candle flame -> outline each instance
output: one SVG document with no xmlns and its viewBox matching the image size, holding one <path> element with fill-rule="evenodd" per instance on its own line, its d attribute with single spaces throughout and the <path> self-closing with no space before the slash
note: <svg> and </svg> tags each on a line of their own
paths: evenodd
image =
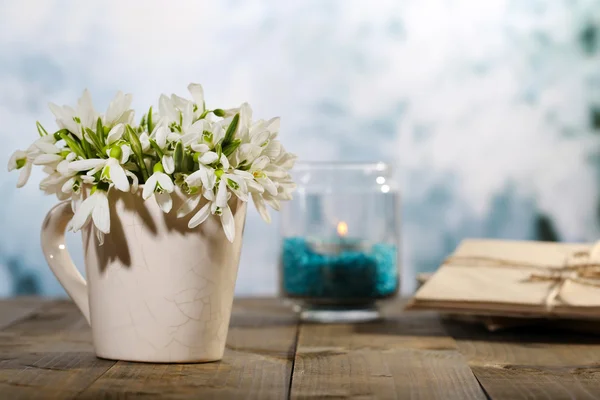
<svg viewBox="0 0 600 400">
<path fill-rule="evenodd" d="M 347 235 L 348 231 L 348 226 L 346 222 L 342 221 L 338 223 L 337 228 L 337 233 L 342 237 Z"/>
</svg>

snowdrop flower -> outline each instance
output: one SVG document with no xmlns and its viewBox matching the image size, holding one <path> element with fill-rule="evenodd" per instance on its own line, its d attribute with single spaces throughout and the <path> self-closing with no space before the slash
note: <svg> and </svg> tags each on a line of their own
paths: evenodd
<svg viewBox="0 0 600 400">
<path fill-rule="evenodd" d="M 132 98 L 132 94 L 123 94 L 123 92 L 119 91 L 110 103 L 105 115 L 104 114 L 103 122 L 104 126 L 112 127 L 118 124 L 131 124 L 134 117 L 134 110 L 130 109 Z"/>
<path fill-rule="evenodd" d="M 170 177 L 165 173 L 161 163 L 157 163 L 154 167 L 154 173 L 149 178 L 145 184 L 142 195 L 142 196 L 145 201 L 154 195 L 157 203 L 164 213 L 168 213 L 172 207 L 172 200 L 170 195 L 174 190 L 174 185 Z"/>
<path fill-rule="evenodd" d="M 25 151 L 17 150 L 11 156 L 8 162 L 8 171 L 12 171 L 16 169 L 21 171 L 18 178 L 17 184 L 17 188 L 23 187 L 27 182 L 31 174 L 32 167 L 32 163 L 35 156 Z"/>
<path fill-rule="evenodd" d="M 161 158 L 162 167 L 164 168 L 164 172 L 168 174 L 172 174 L 174 172 L 175 168 L 174 160 L 173 156 L 169 153 L 167 139 L 170 132 L 168 128 L 164 126 L 160 126 L 156 131 L 154 136 L 156 140 L 155 142 L 158 147 L 162 153 Z"/>
<path fill-rule="evenodd" d="M 78 100 L 78 104 L 76 109 L 66 106 L 61 107 L 53 103 L 49 103 L 49 107 L 56 118 L 57 125 L 62 129 L 66 129 L 71 133 L 77 136 L 80 140 L 83 139 L 82 128 L 94 129 L 98 116 L 98 115 L 94 109 L 90 93 L 86 88 L 81 98 Z"/>
<path fill-rule="evenodd" d="M 87 225 L 91 218 L 97 231 L 98 240 L 101 244 L 103 241 L 103 235 L 110 233 L 110 214 L 108 196 L 107 192 L 108 188 L 104 185 L 93 186 L 90 192 L 90 196 L 85 199 L 76 209 L 71 225 L 72 230 L 76 232 L 80 230 Z"/>
<path fill-rule="evenodd" d="M 167 213 L 171 211 L 173 202 L 171 198 L 175 185 L 179 186 L 185 199 L 176 214 L 179 218 L 192 214 L 188 224 L 190 228 L 197 227 L 211 215 L 220 219 L 225 235 L 229 241 L 234 241 L 236 233 L 233 213 L 229 204 L 231 200 L 246 202 L 251 198 L 263 219 L 270 221 L 268 207 L 278 210 L 282 201 L 291 199 L 295 185 L 289 173 L 297 157 L 286 151 L 278 139 L 279 119 L 253 121 L 251 108 L 246 102 L 238 108 L 209 110 L 205 106 L 203 88 L 197 84 L 189 84 L 190 100 L 176 95 L 160 96 L 156 113 L 151 106 L 139 125 L 133 124 L 132 95 L 118 92 L 102 116 L 95 111 L 89 91 L 85 90 L 76 107 L 50 105 L 59 129 L 52 135 L 37 122 L 39 137 L 26 151 L 17 151 L 10 157 L 8 170 L 20 170 L 17 186 L 22 187 L 30 177 L 32 165 L 41 165 L 46 176 L 40 183 L 40 189 L 61 199 L 70 199 L 75 216 L 70 227 L 77 232 L 92 220 L 99 242 L 110 230 L 109 197 L 114 189 L 137 195 L 142 184 L 141 196 L 146 200 L 153 196 L 161 210 Z M 86 189 L 92 187 L 89 197 L 85 198 Z"/>
<path fill-rule="evenodd" d="M 235 223 L 233 214 L 228 204 L 231 194 L 227 190 L 227 185 L 225 180 L 221 180 L 215 197 L 213 192 L 208 190 L 203 194 L 209 201 L 192 217 L 188 223 L 188 227 L 192 229 L 203 223 L 211 214 L 214 215 L 219 216 L 226 236 L 229 241 L 233 242 L 235 235 Z M 194 198 L 199 200 L 199 195 Z"/>
</svg>

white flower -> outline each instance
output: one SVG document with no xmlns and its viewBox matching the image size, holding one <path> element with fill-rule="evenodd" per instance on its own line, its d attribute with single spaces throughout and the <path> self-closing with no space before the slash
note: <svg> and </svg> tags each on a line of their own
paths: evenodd
<svg viewBox="0 0 600 400">
<path fill-rule="evenodd" d="M 229 204 L 235 194 L 237 201 L 247 202 L 251 196 L 262 218 L 270 222 L 267 206 L 279 210 L 281 201 L 291 199 L 295 185 L 288 171 L 293 167 L 295 156 L 286 152 L 277 138 L 279 131 L 279 119 L 252 121 L 252 108 L 246 103 L 234 109 L 205 109 L 203 86 L 191 83 L 188 87 L 192 101 L 176 95 L 160 96 L 156 113 L 152 107 L 139 127 L 133 123 L 132 96 L 119 91 L 102 115 L 95 111 L 89 91 L 84 91 L 75 108 L 50 104 L 60 131 L 50 134 L 37 122 L 37 129 L 40 136 L 27 150 L 14 152 L 8 163 L 8 170 L 20 170 L 17 186 L 22 187 L 30 176 L 32 165 L 41 165 L 46 176 L 40 183 L 40 189 L 61 199 L 70 199 L 75 215 L 71 227 L 77 231 L 92 219 L 99 241 L 110 229 L 109 204 L 108 197 L 113 188 L 125 192 L 139 193 L 139 185 L 143 184 L 142 197 L 146 200 L 153 196 L 164 213 L 171 212 L 173 202 L 171 196 L 176 185 L 180 187 L 186 199 L 177 212 L 178 218 L 193 213 L 188 223 L 189 228 L 197 227 L 211 215 L 220 218 L 226 238 L 232 242 L 235 237 L 235 224 Z M 90 196 L 83 200 L 85 191 L 81 188 L 90 186 L 92 190 Z M 234 119 L 238 121 L 234 130 L 232 123 Z"/>
<path fill-rule="evenodd" d="M 30 176 L 32 168 L 32 158 L 27 151 L 16 150 L 11 156 L 8 162 L 8 171 L 12 171 L 16 169 L 21 171 L 18 178 L 17 184 L 17 188 L 23 187 L 27 182 Z"/>
<path fill-rule="evenodd" d="M 117 124 L 131 124 L 134 117 L 134 110 L 130 109 L 132 98 L 132 94 L 123 94 L 123 92 L 119 91 L 110 103 L 103 120 L 103 124 L 106 126 L 111 127 Z"/>
<path fill-rule="evenodd" d="M 107 150 L 108 159 L 90 159 L 73 161 L 68 166 L 69 170 L 77 172 L 82 171 L 87 171 L 87 175 L 92 176 L 101 170 L 100 180 L 105 182 L 112 183 L 119 191 L 127 192 L 130 190 L 130 186 L 126 171 L 122 166 L 127 163 L 132 151 L 128 145 L 122 145 L 120 146 L 114 146 Z"/>
<path fill-rule="evenodd" d="M 220 217 L 221 222 L 225 235 L 230 242 L 233 242 L 235 235 L 235 223 L 232 212 L 228 204 L 231 194 L 227 190 L 227 185 L 225 180 L 221 180 L 215 196 L 212 190 L 205 190 L 204 195 L 208 201 L 188 222 L 188 226 L 191 230 L 202 223 L 212 214 Z M 178 211 L 178 217 L 183 217 L 196 208 L 200 200 L 201 196 L 195 195 L 186 202 Z"/>
<path fill-rule="evenodd" d="M 192 96 L 195 106 L 196 104 L 196 109 L 194 112 L 195 115 L 199 117 L 205 110 L 204 100 L 204 96 L 203 87 L 199 84 L 191 83 L 187 86 L 189 91 Z"/>
<path fill-rule="evenodd" d="M 144 187 L 142 196 L 145 201 L 154 195 L 157 203 L 164 213 L 168 213 L 172 207 L 172 200 L 170 195 L 174 190 L 174 185 L 169 175 L 165 174 L 160 162 L 155 166 L 153 175 L 149 177 Z"/>
<path fill-rule="evenodd" d="M 71 224 L 72 230 L 75 232 L 85 227 L 91 218 L 97 230 L 103 234 L 107 234 L 110 233 L 110 214 L 108 198 L 106 191 L 97 187 L 93 187 L 90 196 L 85 199 L 77 208 Z"/>
<path fill-rule="evenodd" d="M 50 109 L 56 118 L 57 125 L 61 128 L 66 129 L 73 134 L 77 136 L 80 140 L 83 139 L 82 132 L 82 127 L 87 128 L 94 129 L 97 122 L 98 114 L 94 109 L 90 93 L 86 88 L 81 98 L 78 101 L 77 109 L 74 109 L 68 106 L 61 107 L 53 103 L 49 104 Z"/>
</svg>

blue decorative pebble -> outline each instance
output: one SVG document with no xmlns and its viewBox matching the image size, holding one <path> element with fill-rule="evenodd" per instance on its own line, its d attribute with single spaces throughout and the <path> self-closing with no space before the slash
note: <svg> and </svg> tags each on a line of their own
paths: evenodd
<svg viewBox="0 0 600 400">
<path fill-rule="evenodd" d="M 282 282 L 284 291 L 290 296 L 335 299 L 369 298 L 375 299 L 384 297 L 394 294 L 398 287 L 397 250 L 395 245 L 381 243 L 373 245 L 370 253 L 355 251 L 346 251 L 333 255 L 315 253 L 308 245 L 305 238 L 297 237 L 284 238 L 283 245 L 282 268 Z"/>
</svg>

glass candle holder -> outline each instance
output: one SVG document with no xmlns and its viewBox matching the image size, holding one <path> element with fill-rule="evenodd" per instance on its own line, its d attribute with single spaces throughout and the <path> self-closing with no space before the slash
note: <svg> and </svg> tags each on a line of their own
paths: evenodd
<svg viewBox="0 0 600 400">
<path fill-rule="evenodd" d="M 398 249 L 399 245 L 399 196 L 396 189 L 390 166 L 384 163 L 298 163 L 292 172 L 298 187 L 293 200 L 287 203 L 281 211 L 282 250 L 280 268 L 281 293 L 292 301 L 301 310 L 301 319 L 322 322 L 372 320 L 380 317 L 376 302 L 395 296 L 399 287 Z"/>
</svg>

